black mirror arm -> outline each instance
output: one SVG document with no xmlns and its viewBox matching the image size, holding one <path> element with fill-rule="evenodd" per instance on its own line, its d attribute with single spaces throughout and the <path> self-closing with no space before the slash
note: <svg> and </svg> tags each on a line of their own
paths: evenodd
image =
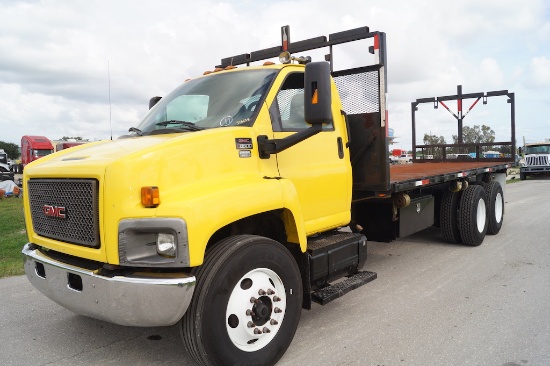
<svg viewBox="0 0 550 366">
<path fill-rule="evenodd" d="M 270 140 L 267 135 L 261 135 L 257 138 L 259 153 L 259 157 L 262 159 L 269 159 L 271 154 L 276 154 L 285 150 L 295 145 L 308 138 L 313 136 L 322 131 L 322 124 L 315 124 L 310 127 L 306 129 L 291 135 L 285 138 L 281 139 L 274 139 Z"/>
<path fill-rule="evenodd" d="M 155 106 L 158 102 L 159 101 L 163 98 L 159 96 L 154 96 L 156 97 L 152 97 L 149 102 L 149 109 L 150 109 Z"/>
</svg>

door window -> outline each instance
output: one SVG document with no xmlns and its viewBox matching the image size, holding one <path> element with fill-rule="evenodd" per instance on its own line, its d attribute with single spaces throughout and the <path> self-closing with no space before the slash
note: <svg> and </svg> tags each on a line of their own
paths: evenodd
<svg viewBox="0 0 550 366">
<path fill-rule="evenodd" d="M 311 126 L 304 120 L 304 73 L 290 73 L 287 77 L 277 95 L 276 100 L 277 101 L 276 106 L 278 110 L 274 113 L 276 121 L 274 121 L 274 126 L 275 130 L 290 131 L 302 130 Z M 323 125 L 323 130 L 333 130 L 332 123 Z"/>
</svg>

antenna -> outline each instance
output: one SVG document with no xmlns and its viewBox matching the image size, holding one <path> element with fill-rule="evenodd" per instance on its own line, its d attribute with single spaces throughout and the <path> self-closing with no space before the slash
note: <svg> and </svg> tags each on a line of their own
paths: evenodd
<svg viewBox="0 0 550 366">
<path fill-rule="evenodd" d="M 108 86 L 109 104 L 109 114 L 110 132 L 111 136 L 110 137 L 111 141 L 113 140 L 112 133 L 112 127 L 111 114 L 112 116 L 111 107 L 111 99 L 110 80 L 110 67 L 109 62 L 107 59 L 108 69 Z"/>
</svg>

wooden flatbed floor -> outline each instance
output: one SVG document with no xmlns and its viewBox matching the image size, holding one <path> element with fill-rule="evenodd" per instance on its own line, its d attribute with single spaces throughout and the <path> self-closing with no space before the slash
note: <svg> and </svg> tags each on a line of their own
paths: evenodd
<svg viewBox="0 0 550 366">
<path fill-rule="evenodd" d="M 488 172 L 504 171 L 511 166 L 511 162 L 489 162 L 485 161 L 481 162 L 458 161 L 456 162 L 435 162 L 400 164 L 390 165 L 390 182 L 392 186 L 392 190 L 396 192 L 422 186 L 444 182 L 460 178 L 483 173 Z"/>
</svg>

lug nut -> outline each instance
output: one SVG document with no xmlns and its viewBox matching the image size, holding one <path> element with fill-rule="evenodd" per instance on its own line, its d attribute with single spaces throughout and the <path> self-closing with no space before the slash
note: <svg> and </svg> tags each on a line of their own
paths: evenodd
<svg viewBox="0 0 550 366">
<path fill-rule="evenodd" d="M 254 330 L 254 334 L 262 334 L 262 331 L 260 329 L 256 328 Z"/>
<path fill-rule="evenodd" d="M 268 295 L 272 295 L 276 293 L 271 289 L 268 289 L 267 292 Z"/>
<path fill-rule="evenodd" d="M 254 316 L 255 314 L 252 310 L 248 309 L 246 311 L 246 315 L 250 316 Z"/>
<path fill-rule="evenodd" d="M 251 321 L 250 320 L 247 324 L 248 329 L 249 328 L 253 328 L 254 327 L 254 323 Z"/>
<path fill-rule="evenodd" d="M 271 325 L 277 325 L 278 323 L 275 319 L 271 319 L 270 322 Z"/>
<path fill-rule="evenodd" d="M 277 296 L 274 296 L 273 299 L 274 302 L 278 302 L 282 300 Z"/>
<path fill-rule="evenodd" d="M 263 333 L 270 333 L 270 330 L 266 327 L 263 328 Z"/>
<path fill-rule="evenodd" d="M 274 309 L 275 314 L 276 313 L 281 313 L 282 311 L 280 308 L 276 307 Z"/>
<path fill-rule="evenodd" d="M 261 288 L 258 292 L 258 294 L 261 296 L 263 296 L 267 293 L 262 289 Z"/>
<path fill-rule="evenodd" d="M 255 297 L 251 297 L 250 300 L 251 303 L 256 303 L 258 301 Z"/>
</svg>

